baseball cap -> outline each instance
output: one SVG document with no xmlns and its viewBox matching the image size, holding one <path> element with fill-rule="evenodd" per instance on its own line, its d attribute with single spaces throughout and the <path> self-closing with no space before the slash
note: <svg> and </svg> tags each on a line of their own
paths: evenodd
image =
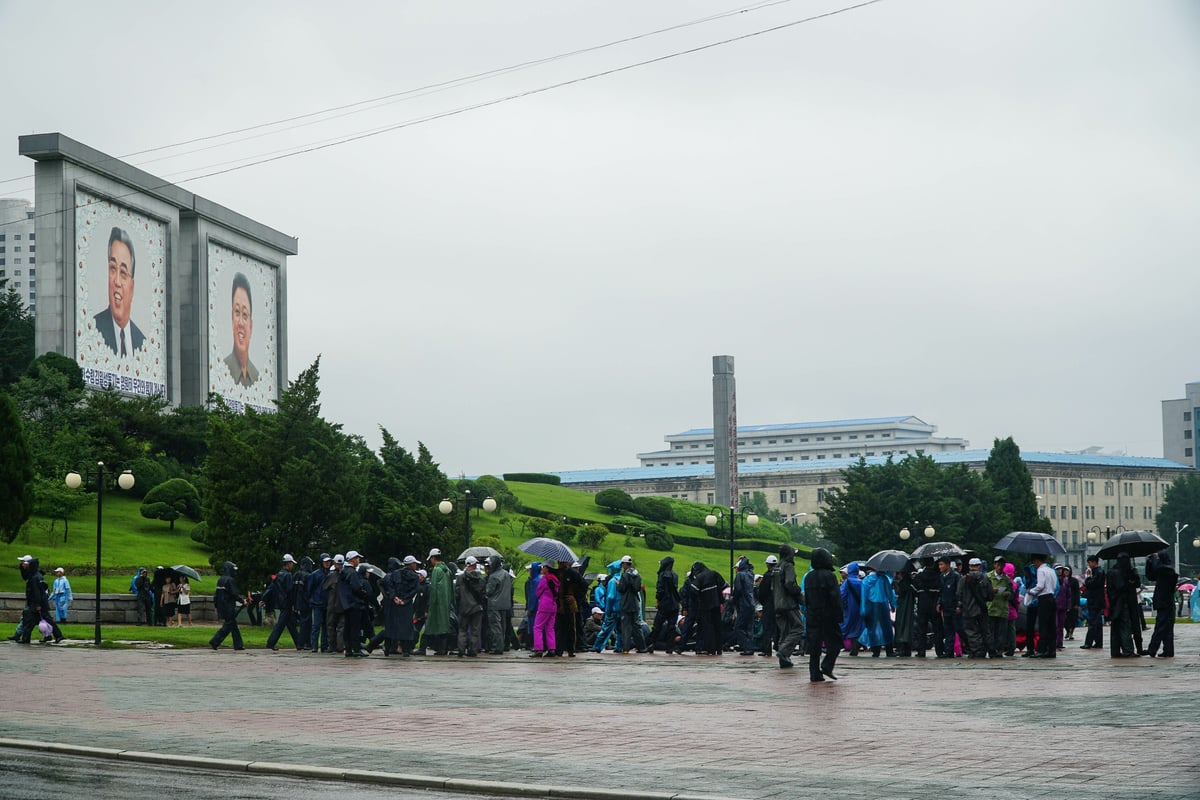
<svg viewBox="0 0 1200 800">
<path fill-rule="evenodd" d="M 407 565 L 410 564 L 419 563 L 415 557 L 411 555 L 406 555 L 403 560 L 403 564 Z"/>
<path fill-rule="evenodd" d="M 473 556 L 468 556 L 465 560 L 466 565 L 474 565 L 478 563 L 478 560 Z"/>
<path fill-rule="evenodd" d="M 285 554 L 282 559 L 283 563 L 295 563 L 293 556 L 289 554 Z"/>
<path fill-rule="evenodd" d="M 1004 556 L 1000 555 L 998 555 L 993 559 L 993 563 L 997 562 L 1001 562 L 1005 560 Z"/>
<path fill-rule="evenodd" d="M 24 555 L 17 559 L 20 562 L 31 562 L 34 556 L 26 554 L 28 555 Z"/>
<path fill-rule="evenodd" d="M 621 563 L 632 563 L 632 557 L 629 555 L 624 555 L 621 559 Z"/>
<path fill-rule="evenodd" d="M 327 553 L 322 553 L 318 559 L 323 562 L 332 560 L 332 556 Z"/>
<path fill-rule="evenodd" d="M 346 553 L 345 560 L 347 561 L 352 560 L 355 558 L 362 558 L 361 554 L 355 550 L 351 550 Z"/>
<path fill-rule="evenodd" d="M 443 552 L 438 548 L 435 547 L 430 550 L 427 558 L 439 557 L 440 558 Z"/>
<path fill-rule="evenodd" d="M 65 572 L 64 568 L 60 567 L 59 567 L 54 570 L 55 573 L 65 573 Z"/>
<path fill-rule="evenodd" d="M 969 566 L 981 566 L 984 562 L 978 558 L 971 558 L 968 563 Z"/>
<path fill-rule="evenodd" d="M 603 610 L 598 607 L 594 607 L 590 610 L 593 615 L 598 614 L 603 614 Z"/>
<path fill-rule="evenodd" d="M 345 561 L 345 557 L 341 554 L 334 555 L 333 561 L 336 563 L 342 563 Z"/>
<path fill-rule="evenodd" d="M 765 563 L 769 565 L 776 564 L 778 563 L 778 558 L 773 555 L 768 555 L 765 560 Z"/>
</svg>

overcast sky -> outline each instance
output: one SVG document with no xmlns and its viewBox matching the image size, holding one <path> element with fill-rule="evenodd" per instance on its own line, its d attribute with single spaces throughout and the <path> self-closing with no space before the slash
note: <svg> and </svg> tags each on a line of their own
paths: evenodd
<svg viewBox="0 0 1200 800">
<path fill-rule="evenodd" d="M 201 168 L 375 129 L 536 89 L 837 9 L 850 0 L 793 0 L 654 36 L 299 127 L 296 123 L 139 156 L 128 161 L 299 239 L 301 253 L 288 261 L 289 377 L 321 356 L 323 414 L 378 446 L 380 425 L 411 449 L 423 440 L 448 474 L 628 466 L 670 433 L 711 425 L 711 356 L 734 355 L 742 425 L 912 414 L 979 448 L 1011 434 L 1025 450 L 1080 450 L 1162 456 L 1161 404 L 1199 376 L 1196 301 L 1200 287 L 1200 9 L 1196 2 L 888 0 L 824 19 L 315 152 L 191 182 Z M 33 163 L 16 155 L 19 134 L 58 131 L 116 157 L 408 90 L 654 31 L 740 7 L 737 0 L 314 3 L 0 2 L 2 86 L 0 180 L 31 174 Z M 0 184 L 0 194 L 33 198 L 31 179 Z"/>
</svg>

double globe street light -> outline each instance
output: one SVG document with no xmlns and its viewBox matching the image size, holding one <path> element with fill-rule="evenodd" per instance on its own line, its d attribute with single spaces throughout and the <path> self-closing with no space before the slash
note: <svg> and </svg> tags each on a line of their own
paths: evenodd
<svg viewBox="0 0 1200 800">
<path fill-rule="evenodd" d="M 99 647 L 101 643 L 101 577 L 103 506 L 104 489 L 106 480 L 115 477 L 117 486 L 124 490 L 129 490 L 135 485 L 135 478 L 130 470 L 107 465 L 98 460 L 95 470 L 97 493 L 96 573 L 95 588 L 94 646 Z M 90 471 L 85 470 L 83 476 L 79 471 L 73 470 L 65 476 L 65 485 L 72 490 L 80 488 L 84 481 L 84 475 L 91 475 Z"/>
<path fill-rule="evenodd" d="M 899 531 L 899 538 L 905 542 L 913 535 L 909 528 L 909 524 L 905 524 L 903 528 Z M 936 532 L 932 524 L 926 523 L 923 534 L 926 539 L 931 539 L 935 536 Z M 915 521 L 910 525 L 915 529 L 919 529 L 921 522 Z"/>
<path fill-rule="evenodd" d="M 470 489 L 466 489 L 463 493 L 462 504 L 464 511 L 464 520 L 465 542 L 464 549 L 469 549 L 471 545 L 471 534 L 470 511 L 473 503 Z M 487 496 L 477 506 L 489 513 L 495 512 L 498 506 L 496 501 L 492 496 Z M 448 497 L 439 502 L 438 509 L 443 515 L 450 515 L 454 509 L 454 504 Z"/>
<path fill-rule="evenodd" d="M 716 529 L 723 517 L 728 513 L 729 522 L 729 562 L 730 584 L 733 580 L 734 571 L 735 524 L 738 518 L 744 518 L 745 524 L 752 527 L 757 525 L 759 521 L 758 515 L 751 509 L 738 509 L 732 506 L 727 509 L 720 507 L 713 507 L 710 512 L 705 518 L 705 526 Z"/>
</svg>

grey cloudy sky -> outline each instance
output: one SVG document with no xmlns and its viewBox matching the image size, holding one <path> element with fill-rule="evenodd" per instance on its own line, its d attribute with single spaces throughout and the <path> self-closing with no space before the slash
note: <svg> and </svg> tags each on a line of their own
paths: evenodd
<svg viewBox="0 0 1200 800">
<path fill-rule="evenodd" d="M 711 355 L 735 355 L 740 422 L 750 424 L 913 414 L 981 448 L 1009 434 L 1026 450 L 1084 449 L 1161 456 L 1161 399 L 1183 396 L 1183 383 L 1200 378 L 1186 354 L 1197 351 L 1196 297 L 1200 292 L 1200 13 L 1193 2 L 887 0 L 845 14 L 336 147 L 182 185 L 300 239 L 301 254 L 288 262 L 290 376 L 321 356 L 323 414 L 378 445 L 381 424 L 409 448 L 423 440 L 449 474 L 633 465 L 635 452 L 661 448 L 662 435 L 711 424 Z M 563 2 L 292 3 L 0 2 L 4 95 L 0 113 L 0 179 L 32 173 L 32 163 L 16 155 L 19 134 L 58 131 L 114 156 L 424 86 L 634 35 L 740 7 L 738 0 Z M 250 134 L 129 158 L 151 173 L 181 181 L 214 165 L 416 119 L 792 21 L 847 5 L 837 0 L 795 0 L 637 41 L 201 152 L 188 152 Z M 0 184 L 0 193 L 32 198 L 32 181 Z"/>
</svg>

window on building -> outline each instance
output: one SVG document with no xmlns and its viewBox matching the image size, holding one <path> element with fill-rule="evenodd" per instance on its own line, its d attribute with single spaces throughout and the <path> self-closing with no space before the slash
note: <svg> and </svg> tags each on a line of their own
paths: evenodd
<svg viewBox="0 0 1200 800">
<path fill-rule="evenodd" d="M 707 492 L 707 498 L 706 502 L 710 505 L 714 503 L 714 492 Z"/>
<path fill-rule="evenodd" d="M 749 503 L 751 498 L 750 497 L 750 491 L 742 491 L 742 503 Z"/>
<path fill-rule="evenodd" d="M 1067 506 L 1060 506 L 1060 513 L 1061 519 L 1067 519 Z"/>
<path fill-rule="evenodd" d="M 13 283 L 14 287 L 18 289 L 22 288 L 22 283 L 21 281 L 17 281 Z"/>
<path fill-rule="evenodd" d="M 819 503 L 825 501 L 825 488 L 817 488 L 817 502 Z"/>
<path fill-rule="evenodd" d="M 840 441 L 842 438 L 840 435 L 838 436 L 834 436 L 833 435 L 832 440 L 836 441 Z"/>
<path fill-rule="evenodd" d="M 802 443 L 805 443 L 809 441 L 810 440 L 806 437 L 804 437 L 800 439 L 801 444 Z"/>
<path fill-rule="evenodd" d="M 831 456 L 834 458 L 841 458 L 843 454 L 839 453 L 835 453 Z"/>
<path fill-rule="evenodd" d="M 36 234 L 35 233 L 31 233 L 27 236 L 30 241 L 34 241 L 36 236 Z"/>
<path fill-rule="evenodd" d="M 760 458 L 754 458 L 753 461 L 753 463 L 760 463 L 762 459 Z"/>
<path fill-rule="evenodd" d="M 1076 506 L 1071 506 L 1070 511 L 1071 515 L 1071 519 L 1073 520 L 1077 519 L 1078 507 Z"/>
<path fill-rule="evenodd" d="M 690 444 L 688 449 L 699 449 L 699 445 L 697 444 Z"/>
<path fill-rule="evenodd" d="M 777 443 L 777 440 L 768 440 L 768 444 L 773 445 Z"/>
<path fill-rule="evenodd" d="M 865 454 L 868 456 L 874 456 L 877 454 L 873 451 L 870 451 Z"/>
<path fill-rule="evenodd" d="M 1149 507 L 1145 507 L 1143 510 L 1143 519 L 1148 520 L 1153 519 L 1153 510 Z"/>
<path fill-rule="evenodd" d="M 1067 479 L 1061 479 L 1060 484 L 1060 491 L 1059 493 L 1065 496 L 1068 492 L 1067 485 Z"/>
<path fill-rule="evenodd" d="M 820 454 L 816 456 L 818 460 L 823 460 L 827 457 L 823 454 Z"/>
<path fill-rule="evenodd" d="M 22 234 L 18 233 L 17 233 L 13 236 L 14 240 L 18 241 L 22 239 Z"/>
<path fill-rule="evenodd" d="M 806 455 L 802 455 L 801 457 L 801 461 L 805 461 L 810 460 L 810 457 Z"/>
<path fill-rule="evenodd" d="M 794 460 L 792 456 L 785 456 L 784 459 L 784 461 L 792 461 Z"/>
<path fill-rule="evenodd" d="M 816 437 L 816 441 L 821 442 L 825 441 L 825 437 Z"/>
<path fill-rule="evenodd" d="M 1056 494 L 1057 486 L 1057 481 L 1054 479 L 1049 479 L 1049 494 Z"/>
<path fill-rule="evenodd" d="M 867 434 L 866 433 L 865 438 L 870 439 L 874 438 L 874 434 Z"/>
<path fill-rule="evenodd" d="M 787 494 L 786 490 L 779 490 L 779 504 L 786 504 L 787 500 Z"/>
<path fill-rule="evenodd" d="M 759 446 L 757 445 L 761 445 L 761 440 L 754 440 L 753 442 L 752 440 L 752 445 Z"/>
<path fill-rule="evenodd" d="M 683 444 L 679 443 L 677 443 L 673 445 L 673 449 L 678 450 L 682 450 L 683 448 Z"/>
<path fill-rule="evenodd" d="M 1193 433 L 1191 428 L 1184 429 L 1184 440 L 1188 440 L 1192 439 L 1192 435 Z"/>
<path fill-rule="evenodd" d="M 1077 481 L 1073 479 L 1070 482 L 1070 495 L 1077 495 Z"/>
<path fill-rule="evenodd" d="M 1049 519 L 1057 519 L 1056 513 L 1057 507 L 1053 506 L 1049 506 Z"/>
<path fill-rule="evenodd" d="M 1193 449 L 1189 447 L 1190 448 L 1185 448 L 1185 457 L 1190 458 L 1193 456 Z M 0 264 L 3 264 L 3 259 L 0 259 Z"/>
<path fill-rule="evenodd" d="M 21 264 L 23 260 L 19 257 L 13 259 L 13 263 L 16 264 Z"/>
<path fill-rule="evenodd" d="M 22 270 L 14 270 L 14 276 L 18 277 L 22 275 Z"/>
<path fill-rule="evenodd" d="M 1192 417 L 1192 411 L 1184 411 L 1183 414 L 1183 421 L 1190 422 Z M 4 236 L 0 235 L 0 241 L 3 241 L 3 237 Z"/>
<path fill-rule="evenodd" d="M 768 462 L 776 462 L 778 461 L 777 457 L 769 457 L 768 460 Z"/>
<path fill-rule="evenodd" d="M 1043 478 L 1039 478 L 1037 492 L 1044 495 L 1046 492 L 1046 480 Z"/>
<path fill-rule="evenodd" d="M 1047 510 L 1045 506 L 1039 506 L 1039 516 L 1045 517 L 1047 512 Z"/>
<path fill-rule="evenodd" d="M 22 252 L 22 247 L 18 245 L 13 248 L 14 253 L 18 252 Z"/>
<path fill-rule="evenodd" d="M 789 491 L 789 502 L 794 505 L 797 501 L 797 490 L 793 489 Z"/>
<path fill-rule="evenodd" d="M 784 443 L 792 443 L 794 439 L 788 438 L 784 440 Z"/>
</svg>

